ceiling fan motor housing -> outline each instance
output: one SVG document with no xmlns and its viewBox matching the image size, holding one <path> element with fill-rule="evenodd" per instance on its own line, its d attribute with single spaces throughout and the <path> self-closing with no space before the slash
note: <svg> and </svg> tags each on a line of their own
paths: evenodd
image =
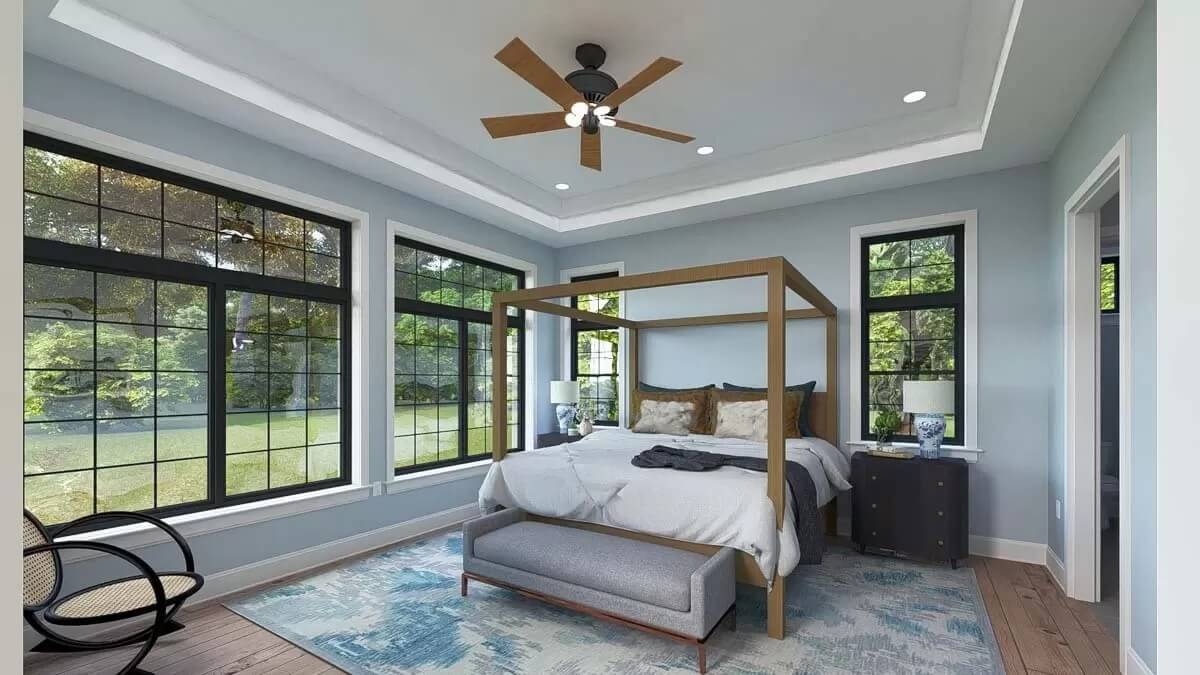
<svg viewBox="0 0 1200 675">
<path fill-rule="evenodd" d="M 618 84 L 614 78 L 598 69 L 605 63 L 606 53 L 604 49 L 598 45 L 591 43 L 585 43 L 578 46 L 576 50 L 576 59 L 583 67 L 565 76 L 565 80 L 591 104 L 598 104 L 606 97 L 618 88 Z M 610 114 L 615 114 L 617 110 L 614 106 Z"/>
</svg>

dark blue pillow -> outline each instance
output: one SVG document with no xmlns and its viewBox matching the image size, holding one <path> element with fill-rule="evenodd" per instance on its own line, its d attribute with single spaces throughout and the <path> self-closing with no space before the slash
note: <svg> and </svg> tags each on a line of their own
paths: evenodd
<svg viewBox="0 0 1200 675">
<path fill-rule="evenodd" d="M 639 382 L 638 387 L 640 391 L 654 393 L 684 392 L 689 391 L 716 389 L 716 384 L 710 384 L 698 387 L 678 388 L 669 388 L 650 385 L 643 382 Z"/>
<path fill-rule="evenodd" d="M 803 391 L 805 395 L 799 411 L 797 423 L 799 433 L 806 438 L 815 436 L 809 421 L 809 414 L 811 398 L 816 386 L 816 381 L 810 381 L 802 384 L 787 386 L 784 391 L 791 392 Z M 725 382 L 722 386 L 723 390 L 734 391 L 764 393 L 768 390 L 764 387 L 748 387 L 736 385 Z"/>
</svg>

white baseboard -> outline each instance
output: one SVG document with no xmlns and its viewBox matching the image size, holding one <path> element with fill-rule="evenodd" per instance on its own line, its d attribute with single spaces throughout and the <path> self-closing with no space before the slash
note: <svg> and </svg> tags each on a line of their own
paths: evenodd
<svg viewBox="0 0 1200 675">
<path fill-rule="evenodd" d="M 479 507 L 475 502 L 465 505 L 365 532 L 205 576 L 205 586 L 188 602 L 189 606 L 204 602 L 211 602 L 256 586 L 325 565 L 375 549 L 455 525 L 479 514 Z M 75 637 L 86 638 L 110 631 L 123 625 L 115 622 L 97 628 L 88 633 L 71 633 Z M 24 629 L 24 645 L 27 650 L 39 641 L 40 637 L 26 625 Z"/>
<path fill-rule="evenodd" d="M 1044 544 L 1007 539 L 970 535 L 969 540 L 969 554 L 1038 565 L 1045 565 L 1047 561 L 1047 553 L 1048 547 Z"/>
<path fill-rule="evenodd" d="M 1154 673 L 1149 667 L 1131 647 L 1126 653 L 1124 675 L 1154 675 Z"/>
<path fill-rule="evenodd" d="M 1046 546 L 1046 559 L 1045 564 L 1052 578 L 1058 586 L 1061 592 L 1066 596 L 1066 574 L 1065 565 L 1050 546 Z"/>
</svg>

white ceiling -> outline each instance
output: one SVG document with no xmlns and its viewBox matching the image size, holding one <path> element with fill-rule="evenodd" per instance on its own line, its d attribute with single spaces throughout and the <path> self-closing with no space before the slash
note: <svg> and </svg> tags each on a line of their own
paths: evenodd
<svg viewBox="0 0 1200 675">
<path fill-rule="evenodd" d="M 1048 158 L 1142 0 L 913 0 L 901 3 L 872 0 L 638 1 L 597 2 L 505 0 L 475 3 L 291 0 L 287 3 L 239 0 L 28 0 L 26 10 L 26 50 L 194 112 L 553 245 L 562 245 Z M 569 130 L 498 140 L 488 137 L 478 117 L 554 110 L 556 105 L 491 58 L 512 36 L 519 36 L 562 75 L 575 68 L 574 45 L 593 40 L 609 50 L 605 70 L 622 82 L 660 55 L 680 59 L 684 65 L 620 107 L 623 118 L 694 135 L 698 141 L 685 146 L 615 129 L 603 130 L 604 172 L 597 173 L 578 165 L 578 132 Z M 924 102 L 908 105 L 899 99 L 912 88 L 930 91 Z M 717 153 L 700 158 L 693 148 L 713 144 Z M 554 191 L 557 181 L 572 184 L 568 193 Z"/>
</svg>

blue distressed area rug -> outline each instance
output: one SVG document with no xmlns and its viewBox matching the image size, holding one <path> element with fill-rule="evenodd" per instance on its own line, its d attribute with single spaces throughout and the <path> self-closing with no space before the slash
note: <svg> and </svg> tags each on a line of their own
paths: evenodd
<svg viewBox="0 0 1200 675">
<path fill-rule="evenodd" d="M 461 533 L 435 535 L 228 603 L 231 610 L 353 674 L 448 673 L 655 674 L 696 672 L 694 648 L 473 582 L 467 598 L 460 597 Z M 833 547 L 821 565 L 800 567 L 787 579 L 787 639 L 774 641 L 765 634 L 765 593 L 760 589 L 739 586 L 737 632 L 721 624 L 709 640 L 708 668 L 715 674 L 782 673 L 820 674 L 883 673 L 993 674 L 1005 672 L 973 571 L 858 554 L 846 548 Z"/>
</svg>

